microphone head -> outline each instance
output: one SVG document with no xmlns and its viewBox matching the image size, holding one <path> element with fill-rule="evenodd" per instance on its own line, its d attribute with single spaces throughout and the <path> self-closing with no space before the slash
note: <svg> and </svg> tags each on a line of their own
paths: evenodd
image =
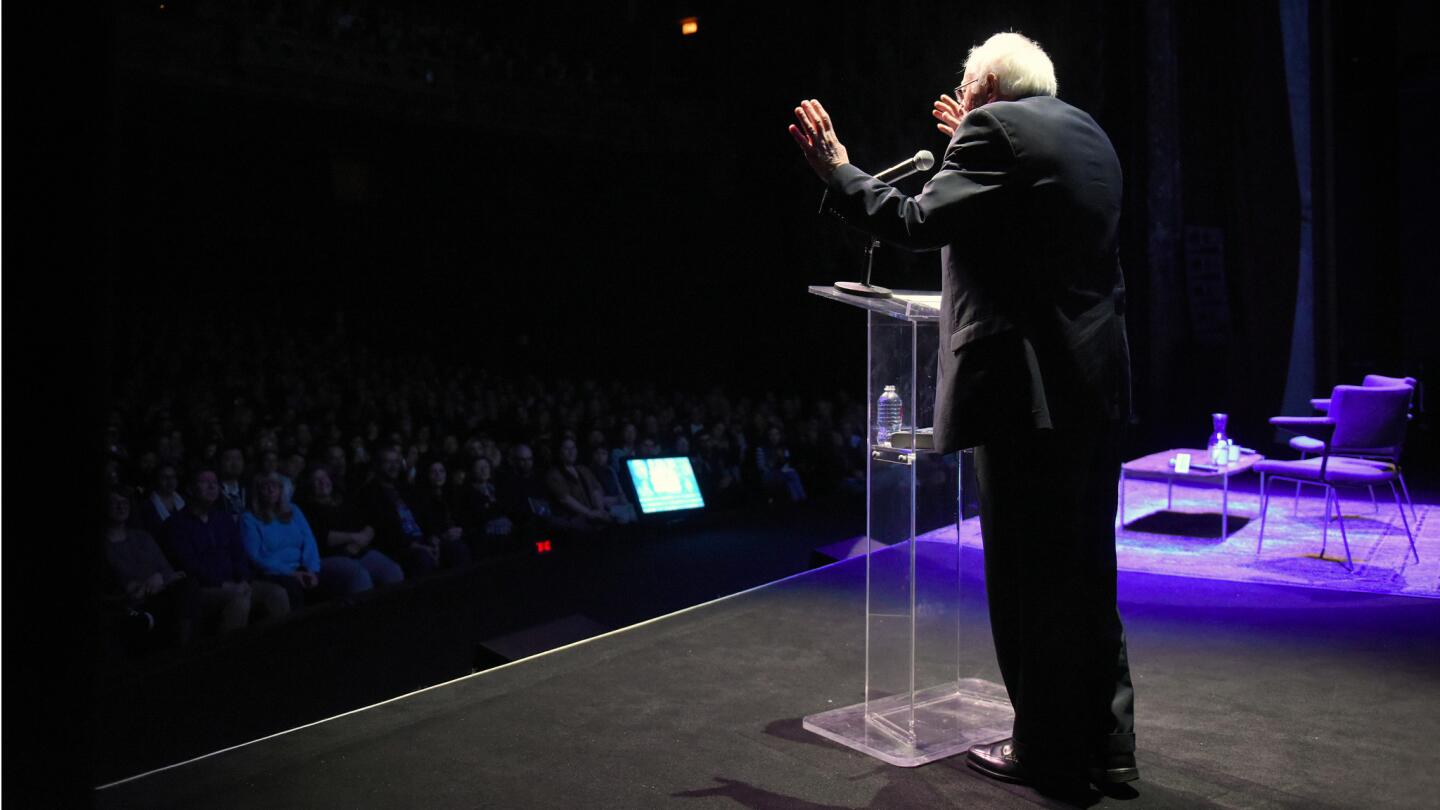
<svg viewBox="0 0 1440 810">
<path fill-rule="evenodd" d="M 934 164 L 934 155 L 928 150 L 919 150 L 914 157 L 914 161 L 916 168 L 920 171 L 927 171 L 931 169 Z"/>
</svg>

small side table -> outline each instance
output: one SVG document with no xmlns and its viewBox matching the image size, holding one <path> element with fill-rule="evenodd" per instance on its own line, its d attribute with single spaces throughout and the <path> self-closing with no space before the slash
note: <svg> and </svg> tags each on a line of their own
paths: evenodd
<svg viewBox="0 0 1440 810">
<path fill-rule="evenodd" d="M 1167 508 L 1173 507 L 1173 488 L 1176 482 L 1186 485 L 1209 486 L 1219 485 L 1222 489 L 1221 534 L 1222 542 L 1228 535 L 1228 483 L 1232 476 L 1248 471 L 1265 456 L 1257 453 L 1242 454 L 1237 461 L 1226 464 L 1215 470 L 1199 470 L 1192 468 L 1187 473 L 1177 473 L 1169 461 L 1179 453 L 1191 454 L 1192 463 L 1207 464 L 1209 456 L 1204 450 L 1180 448 L 1158 452 L 1123 463 L 1121 467 L 1119 502 L 1120 524 L 1123 529 L 1127 524 L 1125 517 L 1125 486 L 1128 479 L 1147 480 L 1162 480 L 1167 482 Z"/>
</svg>

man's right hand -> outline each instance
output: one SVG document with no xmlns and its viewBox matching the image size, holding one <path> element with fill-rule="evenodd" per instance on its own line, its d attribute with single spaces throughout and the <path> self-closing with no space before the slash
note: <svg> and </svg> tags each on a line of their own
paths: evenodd
<svg viewBox="0 0 1440 810">
<path fill-rule="evenodd" d="M 838 167 L 848 163 L 848 152 L 838 139 L 831 119 L 818 100 L 810 99 L 801 102 L 794 110 L 798 124 L 789 125 L 788 130 L 801 150 L 805 158 L 820 179 L 826 182 Z"/>
</svg>

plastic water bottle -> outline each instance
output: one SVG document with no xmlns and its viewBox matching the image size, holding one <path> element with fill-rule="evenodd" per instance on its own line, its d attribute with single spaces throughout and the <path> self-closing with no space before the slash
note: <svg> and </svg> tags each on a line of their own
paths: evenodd
<svg viewBox="0 0 1440 810">
<path fill-rule="evenodd" d="M 903 421 L 903 402 L 894 385 L 887 385 L 877 403 L 876 444 L 888 444 L 891 435 L 899 431 Z"/>
</svg>

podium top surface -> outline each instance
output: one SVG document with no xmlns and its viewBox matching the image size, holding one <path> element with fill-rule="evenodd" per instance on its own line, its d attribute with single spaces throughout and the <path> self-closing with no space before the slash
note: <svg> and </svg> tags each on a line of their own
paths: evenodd
<svg viewBox="0 0 1440 810">
<path fill-rule="evenodd" d="M 893 290 L 892 298 L 869 298 L 849 294 L 831 285 L 812 285 L 807 288 L 811 294 L 848 304 L 856 307 L 881 313 L 906 320 L 926 322 L 939 320 L 941 295 L 935 291 Z"/>
</svg>

